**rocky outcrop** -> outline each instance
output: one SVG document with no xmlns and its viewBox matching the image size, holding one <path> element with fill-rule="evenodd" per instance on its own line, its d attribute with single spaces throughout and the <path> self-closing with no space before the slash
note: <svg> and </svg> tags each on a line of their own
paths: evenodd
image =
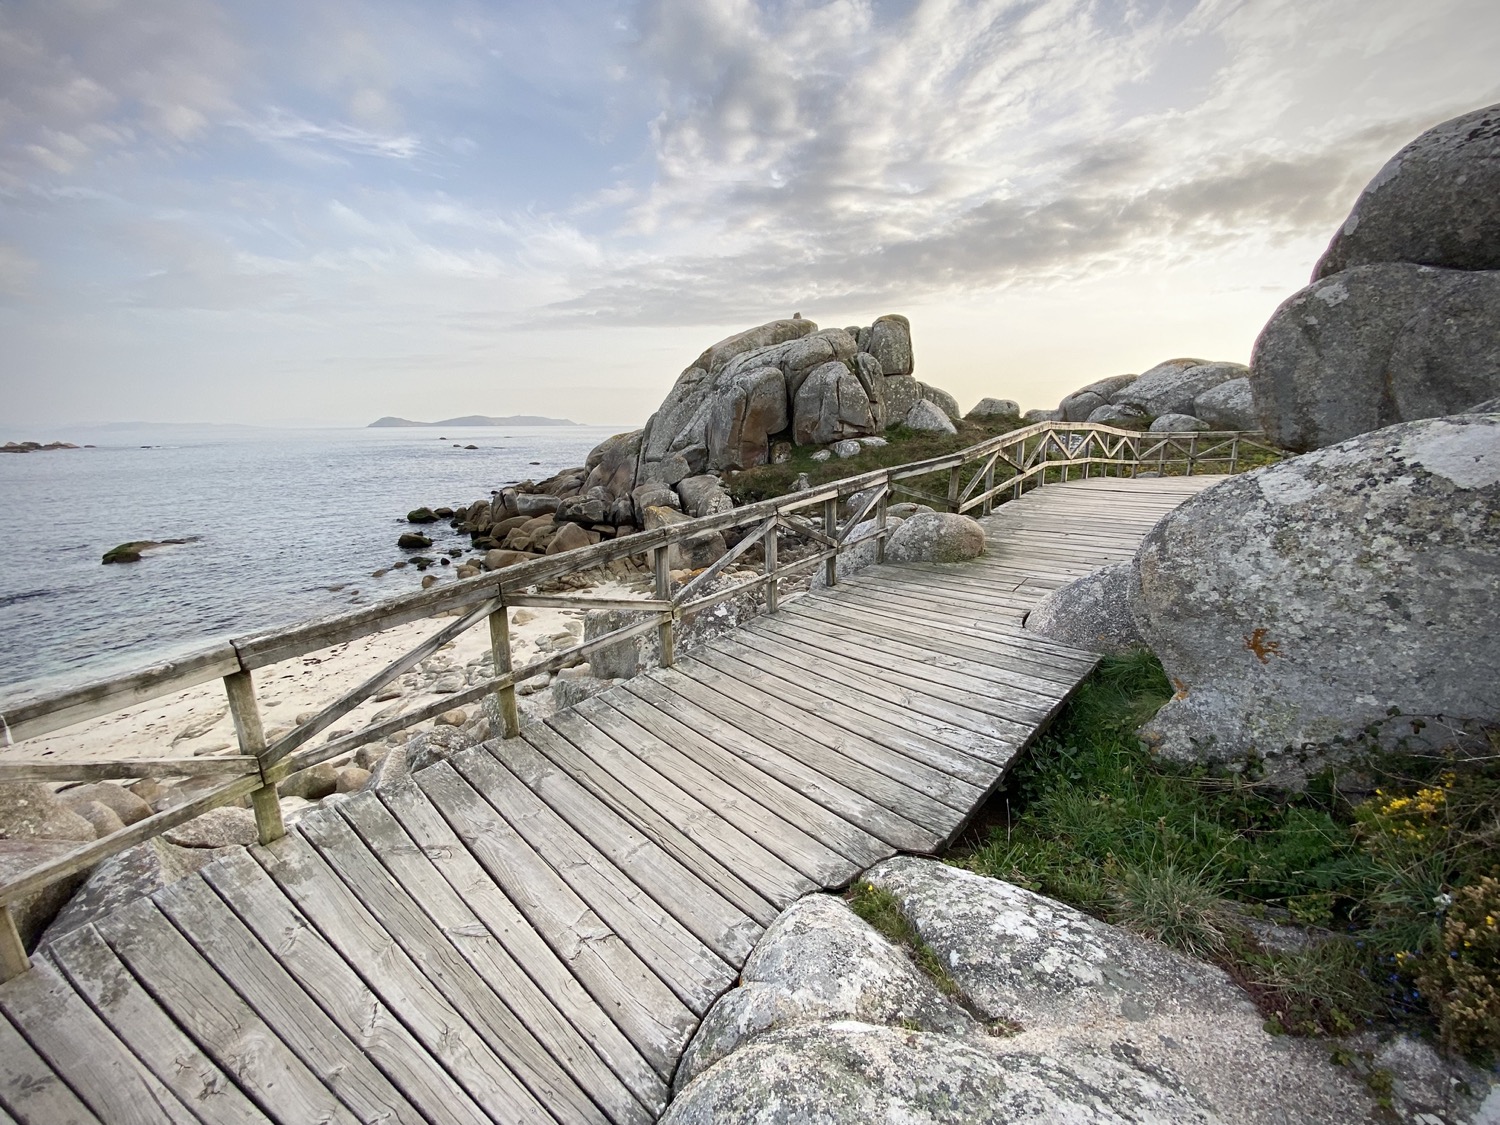
<svg viewBox="0 0 1500 1125">
<path fill-rule="evenodd" d="M 956 434 L 956 428 L 950 418 L 938 405 L 927 399 L 921 399 L 908 412 L 905 418 L 905 425 L 912 431 L 950 435 Z"/>
<path fill-rule="evenodd" d="M 901 951 L 823 895 L 803 899 L 769 928 L 746 965 L 741 984 L 711 1008 L 683 1059 L 675 1098 L 661 1119 L 666 1124 L 805 1121 L 860 1125 L 883 1120 L 942 1125 L 1028 1121 L 1133 1122 L 1142 1125 L 1302 1125 L 1373 1120 L 1374 1100 L 1353 1075 L 1329 1062 L 1326 1046 L 1268 1035 L 1254 1007 L 1223 973 L 1019 888 L 929 860 L 897 858 L 875 867 L 864 878 L 891 895 L 956 988 L 961 1007 L 944 997 Z"/>
<path fill-rule="evenodd" d="M 1133 591 L 1138 581 L 1134 561 L 1127 561 L 1102 568 L 1051 592 L 1029 611 L 1023 625 L 1029 631 L 1070 646 L 1099 653 L 1116 654 L 1143 647 L 1145 642 L 1132 614 Z"/>
<path fill-rule="evenodd" d="M 1364 190 L 1313 272 L 1313 280 L 1320 280 L 1356 266 L 1385 262 L 1403 262 L 1460 270 L 1500 270 L 1500 130 L 1500 105 L 1492 105 L 1454 118 L 1421 134 L 1388 161 Z"/>
<path fill-rule="evenodd" d="M 1357 747 L 1402 744 L 1415 749 L 1453 744 L 1468 724 L 1500 722 L 1500 642 L 1500 416 L 1473 414 L 1397 425 L 1218 484 L 1176 509 L 1150 532 L 1138 550 L 1134 613 L 1147 643 L 1159 656 L 1178 692 L 1141 731 L 1163 757 L 1234 765 L 1258 757 L 1272 774 L 1294 779 Z"/>
<path fill-rule="evenodd" d="M 947 999 L 902 951 L 891 945 L 836 897 L 813 894 L 791 905 L 767 929 L 741 970 L 739 987 L 724 996 L 707 1014 L 681 1060 L 673 1083 L 678 1090 L 749 1040 L 767 1031 L 822 1020 L 845 1019 L 931 1031 L 965 1034 L 978 1029 L 964 1011 Z"/>
<path fill-rule="evenodd" d="M 85 883 L 72 897 L 42 935 L 39 944 L 43 945 L 108 913 L 114 909 L 138 898 L 145 897 L 198 870 L 214 857 L 213 850 L 177 847 L 161 838 L 156 838 L 106 858 L 92 872 Z"/>
<path fill-rule="evenodd" d="M 910 324 L 905 316 L 890 314 L 876 319 L 868 331 L 868 336 L 861 343 L 861 350 L 872 355 L 879 365 L 880 373 L 885 376 L 911 376 L 915 369 Z"/>
<path fill-rule="evenodd" d="M 1181 413 L 1168 413 L 1160 416 L 1151 421 L 1147 431 L 1154 433 L 1175 433 L 1205 431 L 1211 429 L 1206 421 L 1193 415 Z"/>
<path fill-rule="evenodd" d="M 1388 162 L 1366 188 L 1316 268 L 1313 283 L 1281 304 L 1255 345 L 1251 377 L 1262 421 L 1272 441 L 1297 451 L 1317 449 L 1375 429 L 1406 421 L 1454 414 L 1500 393 L 1500 188 L 1500 107 L 1491 106 L 1448 121 L 1419 136 Z"/>
<path fill-rule="evenodd" d="M 1260 422 L 1248 376 L 1240 376 L 1226 381 L 1199 394 L 1194 400 L 1191 414 L 1203 420 L 1210 429 L 1232 431 L 1252 431 L 1260 428 Z"/>
<path fill-rule="evenodd" d="M 941 563 L 957 563 L 977 558 L 983 553 L 985 542 L 984 530 L 976 520 L 963 515 L 925 511 L 919 512 L 907 519 L 891 534 L 887 544 L 886 561 L 892 563 L 928 562 Z"/>
<path fill-rule="evenodd" d="M 1173 414 L 1191 414 L 1198 396 L 1232 379 L 1246 377 L 1249 369 L 1240 364 L 1176 358 L 1151 368 L 1111 398 L 1113 404 L 1137 407 L 1144 414 L 1153 418 Z"/>
<path fill-rule="evenodd" d="M 1256 342 L 1251 379 L 1268 436 L 1278 445 L 1300 452 L 1320 448 L 1397 422 L 1452 414 L 1500 393 L 1500 271 L 1467 272 L 1400 263 L 1361 265 L 1326 278 L 1295 294 L 1278 308 Z"/>
<path fill-rule="evenodd" d="M 980 400 L 968 413 L 965 417 L 974 420 L 987 420 L 995 418 L 1020 418 L 1021 413 L 1019 404 L 1012 400 L 987 397 Z"/>
</svg>

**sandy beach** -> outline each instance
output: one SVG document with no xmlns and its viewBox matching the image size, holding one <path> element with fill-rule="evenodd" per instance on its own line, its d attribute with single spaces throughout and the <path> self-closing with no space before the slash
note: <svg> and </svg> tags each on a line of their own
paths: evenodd
<svg viewBox="0 0 1500 1125">
<path fill-rule="evenodd" d="M 222 682 L 216 680 L 18 744 L 11 755 L 83 762 L 123 758 L 197 757 L 239 752 Z M 255 671 L 254 677 L 257 699 L 268 736 L 275 738 L 391 663 L 451 622 L 446 617 L 407 624 Z M 343 718 L 317 742 L 339 737 L 373 721 L 419 707 L 443 697 L 431 687 L 462 672 L 466 678 L 489 653 L 489 634 L 483 623 L 462 633 L 414 673 L 408 673 Z M 575 644 L 582 636 L 584 609 L 511 609 L 512 652 L 517 667 L 536 660 L 551 649 L 549 638 L 571 633 Z M 578 597 L 637 598 L 649 596 L 644 579 L 611 579 L 578 593 Z M 548 694 L 522 694 L 523 714 L 548 708 Z M 431 720 L 391 736 L 399 741 L 432 725 Z M 469 704 L 465 710 L 475 715 L 479 704 Z"/>
</svg>

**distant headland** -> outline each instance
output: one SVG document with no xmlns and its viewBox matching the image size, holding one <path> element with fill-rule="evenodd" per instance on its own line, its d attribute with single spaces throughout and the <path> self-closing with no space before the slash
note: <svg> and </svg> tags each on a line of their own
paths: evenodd
<svg viewBox="0 0 1500 1125">
<path fill-rule="evenodd" d="M 443 427 L 546 426 L 575 426 L 580 424 L 570 420 L 526 415 L 499 417 L 471 415 L 430 422 L 415 421 L 397 417 L 387 416 L 370 423 L 367 428 L 421 427 L 426 428 Z"/>
</svg>

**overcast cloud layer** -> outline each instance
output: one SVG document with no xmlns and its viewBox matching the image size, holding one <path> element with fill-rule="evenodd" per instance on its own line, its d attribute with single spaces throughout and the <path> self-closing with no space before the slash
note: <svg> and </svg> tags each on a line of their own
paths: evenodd
<svg viewBox="0 0 1500 1125">
<path fill-rule="evenodd" d="M 1081 381 L 1182 353 L 1243 360 L 1266 314 L 1298 285 L 1365 180 L 1404 142 L 1434 122 L 1500 98 L 1500 11 L 1491 0 L 1274 0 L 1134 3 L 1105 0 L 787 0 L 665 0 L 537 3 L 148 0 L 10 0 L 0 12 L 0 437 L 50 437 L 34 427 L 117 419 L 364 422 L 378 414 L 546 412 L 592 422 L 640 422 L 685 363 L 721 334 L 795 310 L 828 324 L 865 323 L 886 310 L 913 316 L 920 374 L 968 399 L 999 393 L 1044 406 Z"/>
</svg>

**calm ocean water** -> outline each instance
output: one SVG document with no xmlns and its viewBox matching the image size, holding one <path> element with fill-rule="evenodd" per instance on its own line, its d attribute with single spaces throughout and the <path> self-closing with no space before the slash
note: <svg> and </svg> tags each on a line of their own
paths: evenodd
<svg viewBox="0 0 1500 1125">
<path fill-rule="evenodd" d="M 507 484 L 582 463 L 589 449 L 618 429 L 597 427 L 284 430 L 151 426 L 138 430 L 94 431 L 71 440 L 95 442 L 99 448 L 0 456 L 0 688 L 40 679 L 46 687 L 90 679 L 199 647 L 207 640 L 276 626 L 418 589 L 421 576 L 411 567 L 374 579 L 370 574 L 406 555 L 395 546 L 408 509 L 472 502 Z M 198 541 L 148 554 L 134 564 L 100 565 L 103 552 L 124 541 L 193 537 Z M 430 526 L 435 549 L 469 544 L 441 522 Z"/>
</svg>

